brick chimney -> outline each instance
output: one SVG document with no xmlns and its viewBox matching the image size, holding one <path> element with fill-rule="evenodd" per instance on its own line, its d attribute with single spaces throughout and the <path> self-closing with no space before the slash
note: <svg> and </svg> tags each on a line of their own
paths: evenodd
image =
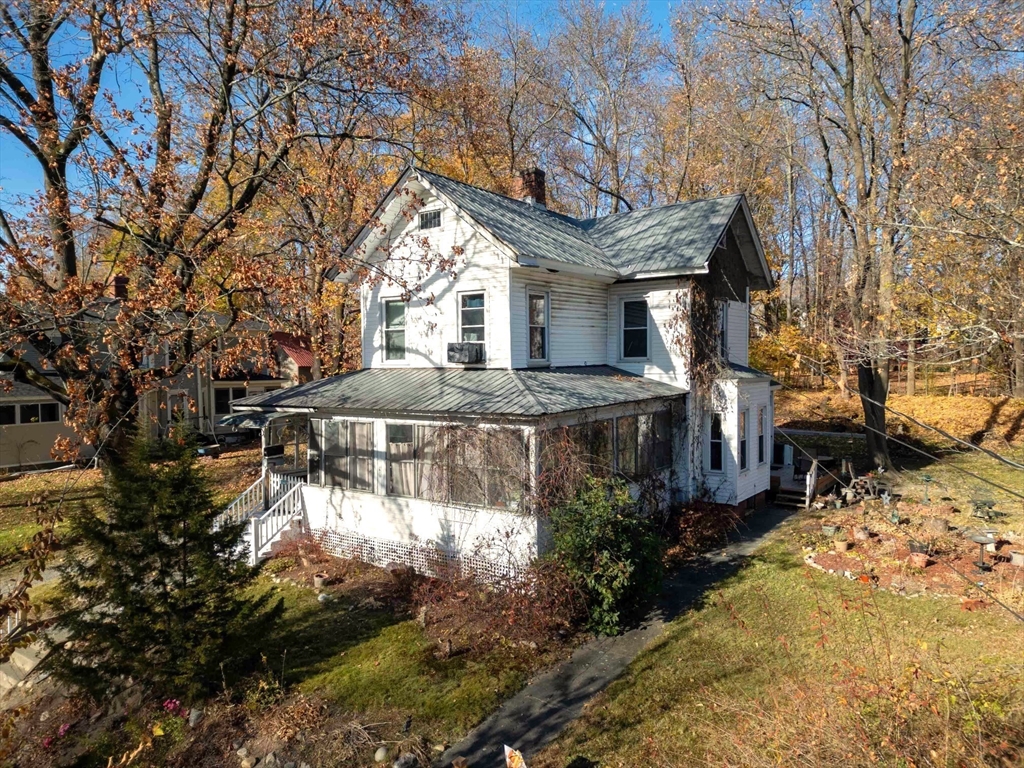
<svg viewBox="0 0 1024 768">
<path fill-rule="evenodd" d="M 122 275 L 115 275 L 113 282 L 113 294 L 115 299 L 128 299 L 128 293 L 129 277 Z"/>
<path fill-rule="evenodd" d="M 523 201 L 541 208 L 546 208 L 546 195 L 545 172 L 534 166 L 520 171 L 517 181 L 516 196 Z"/>
</svg>

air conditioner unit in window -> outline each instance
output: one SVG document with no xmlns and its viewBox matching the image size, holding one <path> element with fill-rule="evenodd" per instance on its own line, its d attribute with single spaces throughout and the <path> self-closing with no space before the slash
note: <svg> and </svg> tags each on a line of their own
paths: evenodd
<svg viewBox="0 0 1024 768">
<path fill-rule="evenodd" d="M 448 344 L 448 349 L 447 358 L 449 363 L 470 364 L 480 364 L 485 362 L 485 344 L 478 342 L 454 342 Z"/>
</svg>

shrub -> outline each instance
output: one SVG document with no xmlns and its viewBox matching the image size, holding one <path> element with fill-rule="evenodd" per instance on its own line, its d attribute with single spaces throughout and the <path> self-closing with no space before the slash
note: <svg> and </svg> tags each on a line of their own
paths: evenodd
<svg viewBox="0 0 1024 768">
<path fill-rule="evenodd" d="M 198 465 L 192 445 L 165 446 L 171 460 L 153 465 L 150 446 L 143 440 L 136 440 L 127 456 L 106 468 L 103 511 L 85 506 L 71 517 L 70 526 L 82 545 L 69 553 L 61 570 L 60 587 L 65 614 L 60 623 L 70 631 L 70 650 L 54 656 L 57 675 L 97 697 L 114 692 L 129 679 L 147 684 L 163 694 L 195 699 L 212 690 L 222 678 L 222 666 L 239 650 L 238 641 L 247 635 L 260 636 L 261 603 L 248 600 L 244 594 L 255 573 L 239 556 L 237 544 L 244 524 L 221 526 L 214 524 L 221 510 L 214 502 L 209 481 Z"/>
<path fill-rule="evenodd" d="M 621 480 L 590 477 L 572 501 L 554 509 L 551 514 L 551 521 L 554 556 L 585 595 L 591 630 L 605 634 L 613 634 L 620 631 L 626 618 L 659 589 L 661 578 L 661 543 L 653 524 L 643 513 Z"/>
</svg>

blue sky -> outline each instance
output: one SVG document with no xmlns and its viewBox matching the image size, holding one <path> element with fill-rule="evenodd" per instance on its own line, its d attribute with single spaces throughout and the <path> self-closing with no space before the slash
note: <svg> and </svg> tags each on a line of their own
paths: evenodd
<svg viewBox="0 0 1024 768">
<path fill-rule="evenodd" d="M 16 211 L 18 207 L 14 202 L 20 197 L 35 194 L 42 187 L 42 178 L 36 162 L 22 144 L 5 132 L 0 132 L 0 204 L 8 211 Z M 669 35 L 669 21 L 673 9 L 685 2 L 692 2 L 696 0 L 647 0 L 647 5 L 652 23 L 667 39 Z M 536 24 L 543 24 L 546 8 L 555 8 L 558 0 L 518 0 L 518 6 L 523 12 L 524 21 L 531 21 Z M 138 95 L 136 85 L 125 82 L 124 73 L 120 73 L 121 93 L 118 100 L 122 106 L 137 103 Z M 629 3 L 622 0 L 606 0 L 605 5 L 611 12 Z M 111 81 L 115 78 L 105 78 L 107 87 L 116 87 Z"/>
</svg>

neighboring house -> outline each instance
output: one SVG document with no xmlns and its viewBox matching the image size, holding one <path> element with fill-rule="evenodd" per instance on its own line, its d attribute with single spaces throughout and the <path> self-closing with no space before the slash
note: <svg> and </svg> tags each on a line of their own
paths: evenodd
<svg viewBox="0 0 1024 768">
<path fill-rule="evenodd" d="M 231 403 L 255 394 L 267 392 L 309 381 L 312 356 L 307 342 L 292 334 L 274 332 L 269 335 L 270 350 L 276 361 L 273 366 L 248 364 L 242 369 L 221 377 L 207 355 L 194 375 L 181 375 L 161 382 L 161 386 L 144 394 L 139 402 L 139 423 L 145 426 L 151 439 L 162 437 L 176 420 L 184 419 L 201 434 L 219 439 L 236 431 L 233 427 L 220 425 L 219 420 L 232 413 Z M 58 437 L 64 437 L 77 446 L 80 440 L 73 429 L 64 423 L 65 407 L 36 386 L 7 379 L 7 384 L 0 375 L 0 469 L 11 470 L 45 467 L 64 462 L 54 460 L 50 454 Z M 38 353 L 32 347 L 24 347 L 22 351 L 36 370 L 45 370 L 40 363 Z M 88 445 L 80 445 L 78 458 L 91 458 L 95 451 Z"/>
<path fill-rule="evenodd" d="M 769 486 L 773 414 L 772 379 L 747 366 L 749 294 L 773 283 L 745 198 L 736 195 L 580 220 L 546 210 L 543 172 L 533 169 L 522 174 L 523 199 L 512 199 L 411 167 L 404 172 L 348 252 L 370 262 L 384 278 L 366 283 L 361 295 L 363 370 L 232 402 L 233 408 L 259 418 L 309 418 L 309 477 L 299 488 L 305 522 L 331 545 L 378 561 L 405 560 L 429 567 L 428 551 L 504 570 L 512 559 L 520 564 L 544 549 L 544 525 L 519 502 L 545 471 L 556 471 L 565 458 L 555 441 L 562 427 L 587 447 L 594 464 L 639 485 L 650 479 L 670 502 L 702 497 L 739 508 L 761 502 Z M 725 355 L 713 384 L 703 396 L 691 390 L 690 283 L 699 276 L 720 314 L 712 345 Z"/>
<path fill-rule="evenodd" d="M 78 439 L 73 429 L 64 423 L 64 406 L 37 387 L 0 375 L 0 470 L 34 469 L 67 462 L 53 459 L 52 451 L 58 438 L 64 438 L 77 445 Z M 36 350 L 29 347 L 21 350 L 27 361 L 38 370 L 42 370 Z M 82 446 L 79 452 L 80 458 L 89 458 L 94 454 L 90 446 Z M 51 374 L 56 381 L 56 374 Z"/>
<path fill-rule="evenodd" d="M 219 423 L 222 418 L 231 414 L 233 403 L 244 398 L 296 385 L 310 380 L 312 357 L 308 343 L 297 335 L 281 332 L 270 332 L 267 339 L 274 361 L 273 365 L 251 362 L 224 374 L 218 371 L 210 355 L 206 354 L 193 375 L 181 375 L 168 380 L 159 389 L 147 392 L 140 405 L 140 422 L 149 425 L 150 436 L 155 438 L 165 435 L 170 425 L 183 420 L 202 435 L 219 438 L 237 431 L 234 427 Z M 238 332 L 265 334 L 264 330 L 239 328 Z M 231 344 L 236 334 L 230 334 L 222 343 Z"/>
</svg>

